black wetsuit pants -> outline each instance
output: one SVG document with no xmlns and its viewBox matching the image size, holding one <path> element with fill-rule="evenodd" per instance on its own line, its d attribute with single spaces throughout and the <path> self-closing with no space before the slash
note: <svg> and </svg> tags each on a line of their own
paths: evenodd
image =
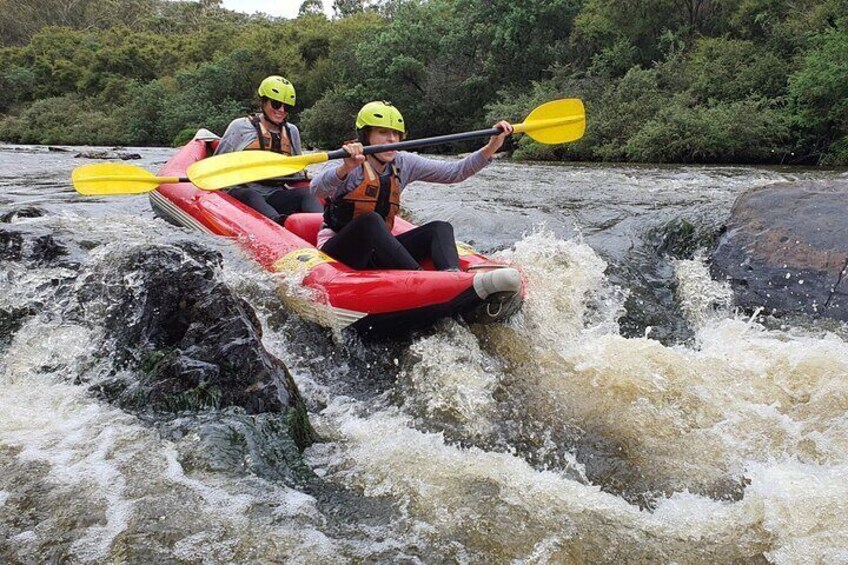
<svg viewBox="0 0 848 565">
<path fill-rule="evenodd" d="M 301 212 L 323 212 L 323 206 L 317 197 L 313 195 L 308 187 L 288 189 L 280 187 L 267 187 L 237 186 L 227 191 L 230 195 L 278 223 L 282 224 L 288 215 Z"/>
<path fill-rule="evenodd" d="M 394 269 L 417 270 L 421 268 L 418 261 L 430 257 L 437 270 L 459 270 L 459 260 L 452 225 L 443 221 L 431 222 L 394 237 L 388 229 L 383 218 L 374 211 L 362 215 L 351 221 L 323 246 L 322 251 L 354 269 Z"/>
</svg>

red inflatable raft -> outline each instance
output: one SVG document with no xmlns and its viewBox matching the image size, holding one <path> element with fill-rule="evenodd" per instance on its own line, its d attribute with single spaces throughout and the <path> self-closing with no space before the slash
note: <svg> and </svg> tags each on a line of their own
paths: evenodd
<svg viewBox="0 0 848 565">
<path fill-rule="evenodd" d="M 518 270 L 491 261 L 464 244 L 457 244 L 462 272 L 437 272 L 425 263 L 423 271 L 385 270 L 353 270 L 315 248 L 317 234 L 323 221 L 321 214 L 294 214 L 281 226 L 221 191 L 202 191 L 190 183 L 162 184 L 150 194 L 151 205 L 156 213 L 170 222 L 193 229 L 232 238 L 253 258 L 270 271 L 285 275 L 289 284 L 281 287 L 281 298 L 304 318 L 332 328 L 350 328 L 369 334 L 395 335 L 426 326 L 443 317 L 461 315 L 470 321 L 496 322 L 505 320 L 520 308 L 525 292 Z M 212 154 L 217 143 L 215 135 L 202 129 L 194 139 L 182 148 L 160 171 L 160 175 L 184 177 L 189 165 Z M 398 217 L 395 222 L 394 233 L 401 233 L 413 228 L 412 224 Z"/>
</svg>

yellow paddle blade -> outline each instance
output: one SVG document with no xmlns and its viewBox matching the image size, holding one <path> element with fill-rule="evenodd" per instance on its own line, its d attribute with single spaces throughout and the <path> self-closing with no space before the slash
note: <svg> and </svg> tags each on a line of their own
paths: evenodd
<svg viewBox="0 0 848 565">
<path fill-rule="evenodd" d="M 179 177 L 158 177 L 140 167 L 122 163 L 98 163 L 83 165 L 75 168 L 72 173 L 72 182 L 75 190 L 84 195 L 110 195 L 139 194 L 154 190 L 159 184 L 180 182 Z"/>
<path fill-rule="evenodd" d="M 292 175 L 302 170 L 308 165 L 328 161 L 327 153 L 316 153 L 288 157 L 267 151 L 242 151 L 213 156 L 196 162 L 189 167 L 187 173 L 190 180 L 198 187 L 205 190 L 214 190 L 260 180 Z"/>
<path fill-rule="evenodd" d="M 523 123 L 514 126 L 514 132 L 519 133 L 525 133 L 533 139 L 543 144 L 559 144 L 577 140 L 581 138 L 585 131 L 585 111 L 582 101 L 578 99 L 559 99 L 540 105 L 529 114 Z"/>
</svg>

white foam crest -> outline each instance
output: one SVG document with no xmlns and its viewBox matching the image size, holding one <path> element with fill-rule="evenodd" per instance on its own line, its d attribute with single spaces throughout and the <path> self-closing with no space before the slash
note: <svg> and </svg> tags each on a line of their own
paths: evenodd
<svg viewBox="0 0 848 565">
<path fill-rule="evenodd" d="M 165 243 L 174 239 L 174 227 L 149 216 L 136 213 L 111 213 L 105 217 L 81 215 L 65 208 L 59 212 L 36 217 L 19 218 L 15 223 L 26 224 L 51 229 L 59 234 L 61 240 L 63 231 L 74 235 L 74 239 L 87 248 L 95 245 L 108 244 L 126 247 L 128 242 L 138 245 L 146 245 L 152 243 Z M 186 232 L 179 237 L 186 238 L 196 236 Z"/>
<path fill-rule="evenodd" d="M 237 264 L 231 259 L 225 258 L 224 267 L 221 272 L 221 280 L 230 288 L 237 293 L 254 298 L 258 295 L 267 296 L 273 295 L 278 285 L 275 276 L 253 263 L 242 262 Z"/>
<path fill-rule="evenodd" d="M 553 429 L 574 424 L 590 436 L 599 436 L 618 446 L 619 455 L 634 466 L 636 483 L 640 474 L 654 481 L 653 488 L 711 490 L 729 488 L 749 463 L 794 455 L 811 461 L 845 461 L 848 448 L 848 344 L 835 337 L 791 336 L 782 332 L 769 332 L 741 320 L 721 320 L 707 325 L 698 335 L 699 351 L 680 346 L 670 348 L 649 339 L 627 339 L 612 334 L 585 341 L 561 356 L 538 350 L 518 368 L 523 372 L 514 378 L 512 393 L 525 400 L 528 417 L 544 422 Z"/>
<path fill-rule="evenodd" d="M 187 487 L 202 498 L 212 512 L 221 512 L 227 515 L 232 522 L 243 525 L 247 522 L 244 513 L 252 502 L 252 497 L 244 495 L 232 495 L 225 491 L 206 484 L 204 481 L 186 475 L 182 466 L 179 461 L 179 455 L 173 446 L 169 445 L 163 448 L 162 453 L 166 464 L 165 475 L 169 481 Z"/>
<path fill-rule="evenodd" d="M 97 241 L 120 242 L 125 246 L 128 241 L 139 243 L 149 243 L 157 241 L 166 241 L 173 238 L 174 227 L 145 215 L 135 214 L 118 214 L 110 213 L 108 217 L 94 217 L 84 216 L 64 210 L 59 214 L 49 215 L 31 219 L 32 223 L 43 223 L 55 228 L 65 229 L 84 238 L 91 238 Z"/>
<path fill-rule="evenodd" d="M 391 496 L 399 500 L 412 517 L 425 523 L 417 530 L 430 538 L 432 544 L 461 543 L 474 561 L 502 562 L 510 559 L 530 562 L 570 560 L 579 555 L 586 562 L 616 561 L 616 557 L 680 559 L 700 553 L 735 558 L 751 554 L 751 540 L 741 534 L 750 526 L 741 506 L 692 495 L 685 499 L 690 509 L 697 508 L 698 512 L 690 515 L 666 505 L 664 512 L 653 516 L 594 486 L 573 481 L 556 472 L 534 470 L 522 459 L 512 455 L 446 445 L 440 434 L 424 433 L 413 429 L 409 418 L 395 412 L 379 412 L 363 418 L 352 413 L 350 404 L 337 404 L 324 411 L 345 450 L 315 449 L 309 453 L 314 464 L 328 468 L 328 477 L 372 496 Z M 678 520 L 679 515 L 687 515 L 686 521 Z"/>
<path fill-rule="evenodd" d="M 609 285 L 604 274 L 607 265 L 582 239 L 560 240 L 551 232 L 540 229 L 518 241 L 512 249 L 499 253 L 498 257 L 516 264 L 521 268 L 526 280 L 527 296 L 522 310 L 525 332 L 542 342 L 560 347 L 582 334 L 603 334 L 618 331 L 617 320 L 622 313 L 624 297 Z"/>
<path fill-rule="evenodd" d="M 496 415 L 496 402 L 492 396 L 500 376 L 495 363 L 481 351 L 475 336 L 465 327 L 451 320 L 439 325 L 441 331 L 431 336 L 418 340 L 409 347 L 414 361 L 400 373 L 398 379 L 407 405 L 420 412 L 431 420 L 461 427 L 464 432 L 473 436 L 486 436 L 492 431 L 493 419 Z"/>
<path fill-rule="evenodd" d="M 750 513 L 760 520 L 764 529 L 772 538 L 769 549 L 765 554 L 769 561 L 781 565 L 801 565 L 809 563 L 848 563 L 848 465 L 826 466 L 802 463 L 796 460 L 789 460 L 779 464 L 753 464 L 748 473 L 751 483 L 746 490 L 745 503 Z"/>
<path fill-rule="evenodd" d="M 318 289 L 303 285 L 303 281 L 311 272 L 305 267 L 296 270 L 273 273 L 272 278 L 277 285 L 278 293 L 283 297 L 287 297 L 297 300 L 306 300 L 327 303 L 327 296 Z"/>
<path fill-rule="evenodd" d="M 0 277 L 0 309 L 11 309 L 24 307 L 40 294 L 39 288 L 45 287 L 49 293 L 55 291 L 55 287 L 52 287 L 52 281 L 59 279 L 69 279 L 75 276 L 75 272 L 69 269 L 61 268 L 38 268 L 28 267 L 22 264 L 14 262 L 5 262 Z"/>
<path fill-rule="evenodd" d="M 0 426 L 5 444 L 20 447 L 19 458 L 23 461 L 40 461 L 50 464 L 49 478 L 62 484 L 74 485 L 79 489 L 75 497 L 104 501 L 105 524 L 88 527 L 82 536 L 72 544 L 71 551 L 84 562 L 96 562 L 105 558 L 114 539 L 125 530 L 133 509 L 133 503 L 125 497 L 125 479 L 114 460 L 124 448 L 138 439 L 134 432 L 123 427 L 131 418 L 117 410 L 106 410 L 82 397 L 81 388 L 53 381 L 49 376 L 32 372 L 20 363 L 12 363 L 5 370 L 20 371 L 14 378 L 4 374 L 3 393 L 0 397 Z"/>
<path fill-rule="evenodd" d="M 692 260 L 673 260 L 677 287 L 676 294 L 682 310 L 688 322 L 695 328 L 701 328 L 707 321 L 725 318 L 730 314 L 733 303 L 733 293 L 729 283 L 716 281 L 711 278 L 705 257 L 697 256 Z"/>
<path fill-rule="evenodd" d="M 73 542 L 70 548 L 72 552 L 86 560 L 97 561 L 106 557 L 115 538 L 127 528 L 129 520 L 133 512 L 134 503 L 125 496 L 126 482 L 124 475 L 110 459 L 115 458 L 120 450 L 119 442 L 128 439 L 114 428 L 100 430 L 90 447 L 91 451 L 81 460 L 77 461 L 58 470 L 54 467 L 50 476 L 62 475 L 63 482 L 72 484 L 84 482 L 84 480 L 94 478 L 99 495 L 106 500 L 106 525 L 89 527 L 83 537 Z"/>
<path fill-rule="evenodd" d="M 211 474 L 197 478 L 186 475 L 173 444 L 160 438 L 155 430 L 141 425 L 134 416 L 90 398 L 85 387 L 69 384 L 77 377 L 98 369 L 89 357 L 93 332 L 75 326 L 48 324 L 33 319 L 19 330 L 7 350 L 0 375 L 0 437 L 3 445 L 15 449 L 2 455 L 15 457 L 22 465 L 45 464 L 47 475 L 37 491 L 46 497 L 39 504 L 50 504 L 50 513 L 38 520 L 36 533 L 15 532 L 14 539 L 21 555 L 38 551 L 40 544 L 68 535 L 68 524 L 83 524 L 72 531 L 67 551 L 79 563 L 96 563 L 119 559 L 126 546 L 135 543 L 154 546 L 163 542 L 157 529 L 164 527 L 172 536 L 184 531 L 187 540 L 174 545 L 174 556 L 193 554 L 200 561 L 227 562 L 232 554 L 235 561 L 294 558 L 308 562 L 325 561 L 340 553 L 337 543 L 315 528 L 325 523 L 312 497 L 286 487 L 251 478 L 241 479 Z M 63 505 L 62 520 L 51 519 L 56 504 Z M 198 540 L 216 539 L 216 544 L 192 543 L 196 534 Z M 253 513 L 256 505 L 268 507 L 269 513 Z M 157 517 L 152 523 L 147 521 L 152 511 Z"/>
<path fill-rule="evenodd" d="M 66 370 L 69 365 L 77 368 L 84 360 L 91 348 L 92 340 L 97 337 L 97 333 L 76 324 L 47 324 L 42 318 L 31 318 L 25 322 L 15 334 L 12 342 L 7 350 L 2 363 L 3 372 L 0 376 L 0 383 L 14 384 L 18 379 L 30 379 L 35 374 L 42 373 L 41 378 L 50 380 L 44 373 L 50 374 L 60 369 Z"/>
</svg>

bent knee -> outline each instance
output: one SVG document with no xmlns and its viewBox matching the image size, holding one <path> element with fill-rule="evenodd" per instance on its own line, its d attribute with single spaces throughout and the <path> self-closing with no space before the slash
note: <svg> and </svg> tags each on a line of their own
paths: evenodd
<svg viewBox="0 0 848 565">
<path fill-rule="evenodd" d="M 453 226 L 448 221 L 437 220 L 427 223 L 432 229 L 441 233 L 449 234 L 453 235 Z"/>
<path fill-rule="evenodd" d="M 385 224 L 385 220 L 378 213 L 374 211 L 370 211 L 361 215 L 356 218 L 357 221 L 364 224 L 375 224 L 379 223 L 381 224 Z"/>
</svg>

